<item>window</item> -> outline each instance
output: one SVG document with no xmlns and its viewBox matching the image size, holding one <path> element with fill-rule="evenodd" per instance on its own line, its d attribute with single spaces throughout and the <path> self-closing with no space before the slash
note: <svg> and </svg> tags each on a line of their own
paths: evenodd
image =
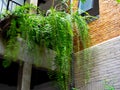
<svg viewBox="0 0 120 90">
<path fill-rule="evenodd" d="M 16 6 L 20 6 L 24 4 L 25 0 L 0 0 L 0 14 L 4 12 L 6 9 L 12 11 Z"/>
<path fill-rule="evenodd" d="M 8 1 L 6 0 L 1 0 L 0 3 L 0 14 L 4 12 L 4 10 L 8 9 L 7 8 L 7 5 Z"/>
<path fill-rule="evenodd" d="M 82 13 L 91 9 L 92 7 L 93 9 L 93 0 L 88 0 L 84 3 L 83 4 L 80 0 L 79 7 L 80 11 L 81 9 L 80 13 Z"/>
<path fill-rule="evenodd" d="M 17 6 L 20 6 L 24 4 L 24 0 L 8 0 L 8 2 L 7 9 L 11 11 Z"/>
<path fill-rule="evenodd" d="M 99 14 L 99 0 L 86 0 L 85 4 L 84 2 L 83 4 L 80 0 L 78 6 L 80 10 L 79 11 L 80 14 L 82 15 L 86 15 L 85 12 L 87 12 L 91 15 L 94 16 L 98 16 Z"/>
</svg>

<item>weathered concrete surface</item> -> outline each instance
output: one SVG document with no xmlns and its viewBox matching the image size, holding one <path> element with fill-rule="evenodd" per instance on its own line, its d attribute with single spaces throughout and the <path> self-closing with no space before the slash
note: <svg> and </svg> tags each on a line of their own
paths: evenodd
<svg viewBox="0 0 120 90">
<path fill-rule="evenodd" d="M 28 63 L 25 62 L 23 66 L 23 72 L 22 79 L 21 90 L 30 90 L 31 80 L 32 68 L 32 64 Z"/>
<path fill-rule="evenodd" d="M 84 64 L 84 65 L 82 63 L 83 60 L 84 62 L 84 58 L 82 58 L 82 52 L 79 52 L 75 54 L 76 59 L 75 62 L 75 86 L 81 90 L 105 90 L 105 80 L 107 85 L 108 84 L 110 86 L 114 86 L 115 88 L 115 90 L 120 90 L 120 36 L 119 36 L 115 38 L 114 38 L 89 48 L 90 52 L 89 50 L 90 59 L 89 57 L 87 60 L 89 59 L 89 62 Z M 88 68 L 90 71 L 90 81 L 89 79 L 88 84 L 85 84 L 85 79 L 84 81 L 85 77 L 85 72 L 82 68 L 82 66 L 83 66 L 87 66 L 87 68 L 89 64 L 91 66 Z"/>
<path fill-rule="evenodd" d="M 35 59 L 35 57 L 31 55 L 31 53 L 27 51 L 25 47 L 26 47 L 25 44 L 21 44 L 20 52 L 19 55 L 18 60 L 22 60 L 22 61 L 34 64 L 37 63 L 37 65 L 38 65 L 43 68 L 50 69 L 54 70 L 55 68 L 56 67 L 52 64 L 54 64 L 53 60 L 54 62 L 55 53 L 51 50 L 45 49 L 45 51 L 40 53 L 43 53 L 40 55 L 38 55 L 37 60 L 39 57 L 39 61 L 36 62 L 34 59 Z M 5 49 L 5 47 L 2 42 L 1 37 L 0 40 L 0 55 L 4 55 Z M 38 50 L 35 51 L 38 52 L 39 52 L 39 48 Z"/>
<path fill-rule="evenodd" d="M 4 46 L 0 37 L 0 54 L 3 55 L 4 53 Z"/>
</svg>

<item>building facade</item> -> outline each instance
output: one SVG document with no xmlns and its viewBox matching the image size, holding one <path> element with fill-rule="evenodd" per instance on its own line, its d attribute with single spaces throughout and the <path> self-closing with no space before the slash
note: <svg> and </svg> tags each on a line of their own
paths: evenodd
<svg viewBox="0 0 120 90">
<path fill-rule="evenodd" d="M 76 53 L 75 54 L 76 60 L 75 58 L 74 74 L 75 80 L 74 78 L 75 83 L 75 87 L 79 89 L 77 90 L 120 90 L 120 77 L 119 79 L 120 71 L 120 44 L 120 14 L 119 16 L 120 8 L 120 4 L 119 4 L 114 0 L 99 0 L 99 18 L 89 23 L 91 40 L 91 47 L 88 48 L 90 53 L 90 57 L 87 64 L 83 65 L 82 66 L 82 61 L 81 59 L 80 61 L 80 56 L 82 60 L 83 58 L 82 57 L 82 51 L 80 51 Z M 87 82 L 84 80 L 86 79 L 84 75 L 85 75 L 87 71 L 82 70 L 82 67 L 86 65 L 87 67 L 89 64 L 89 71 L 88 73 L 90 77 L 89 78 Z M 78 3 L 77 0 L 76 3 Z M 77 46 L 76 43 L 75 45 Z"/>
<path fill-rule="evenodd" d="M 84 59 L 83 56 L 84 50 L 82 51 L 77 50 L 78 45 L 77 44 L 77 38 L 74 39 L 74 48 L 75 54 L 74 52 L 75 57 L 74 62 L 74 68 L 72 82 L 74 85 L 73 87 L 77 88 L 79 90 L 106 90 L 106 87 L 113 88 L 116 90 L 120 90 L 120 76 L 119 78 L 120 72 L 120 23 L 120 14 L 119 16 L 120 10 L 120 4 L 119 4 L 114 0 L 89 0 L 98 4 L 94 3 L 94 7 L 89 6 L 89 8 L 84 10 L 92 9 L 95 8 L 92 12 L 90 11 L 91 16 L 94 12 L 96 14 L 97 18 L 96 20 L 92 20 L 89 24 L 90 31 L 89 31 L 91 39 L 91 44 L 90 48 L 85 49 L 89 51 L 89 55 L 88 53 L 89 58 L 87 58 L 88 63 L 83 63 Z M 0 74 L 0 83 L 0 90 L 25 90 L 21 84 L 25 83 L 29 83 L 28 86 L 24 86 L 29 88 L 30 88 L 30 80 L 25 82 L 22 81 L 21 78 L 22 77 L 20 72 L 24 72 L 26 76 L 22 76 L 25 78 L 28 74 L 29 78 L 31 78 L 31 73 L 32 73 L 32 77 L 31 81 L 32 85 L 31 86 L 31 90 L 58 90 L 56 87 L 51 85 L 52 81 L 48 78 L 47 74 L 47 70 L 46 70 L 42 68 L 33 68 L 32 72 L 27 72 L 28 71 L 32 69 L 31 64 L 27 63 L 25 65 L 27 66 L 20 69 L 19 68 L 19 64 L 13 63 L 9 69 L 4 69 L 0 63 L 0 72 L 3 74 Z M 52 0 L 46 1 L 48 0 L 41 0 L 43 1 L 38 0 L 39 4 L 37 2 L 37 0 L 27 0 L 27 2 L 32 3 L 36 5 L 39 5 L 41 8 L 47 9 L 49 8 L 44 8 L 44 4 L 45 5 L 50 7 L 52 3 L 48 3 Z M 73 0 L 73 10 L 75 10 L 79 7 L 79 0 Z M 0 40 L 0 54 L 2 55 L 4 52 L 4 47 Z M 1 9 L 7 7 L 7 9 L 13 10 L 11 9 L 13 8 L 7 6 L 6 2 L 5 1 L 4 4 L 0 3 L 2 7 Z M 14 78 L 15 76 L 14 82 L 16 83 L 4 82 L 4 81 L 8 80 L 11 81 L 11 79 L 10 78 Z M 88 71 L 83 70 L 83 66 L 86 66 Z M 15 75 L 8 76 L 11 72 L 15 73 Z M 6 79 L 2 78 L 5 74 L 6 75 L 5 77 L 11 77 Z M 46 64 L 44 62 L 42 67 L 46 67 L 48 70 L 47 66 L 43 66 Z M 86 76 L 86 71 L 89 77 L 87 79 Z M 2 60 L 2 56 L 0 56 L 0 60 Z M 14 66 L 18 67 L 15 70 Z M 24 1 L 22 2 L 19 2 L 23 4 Z M 98 5 L 99 2 L 99 7 L 95 5 Z M 49 4 L 46 5 L 45 2 Z M 1 14 L 3 11 L 0 12 Z M 3 3 L 4 0 L 2 0 Z M 16 76 L 20 75 L 19 76 L 19 77 Z M 10 6 L 12 5 L 11 3 Z"/>
</svg>

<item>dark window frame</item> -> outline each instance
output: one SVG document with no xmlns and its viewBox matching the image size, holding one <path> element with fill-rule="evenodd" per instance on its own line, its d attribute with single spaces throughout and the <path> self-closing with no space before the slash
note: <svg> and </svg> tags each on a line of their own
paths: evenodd
<svg viewBox="0 0 120 90">
<path fill-rule="evenodd" d="M 12 0 L 8 0 L 7 6 L 7 10 L 9 10 L 9 8 L 10 2 L 11 2 L 19 6 L 23 6 L 21 4 Z M 24 0 L 24 5 L 25 3 L 25 1 L 27 0 Z"/>
<path fill-rule="evenodd" d="M 90 9 L 86 11 L 87 13 L 88 11 L 89 15 L 94 16 L 99 16 L 99 0 L 93 0 L 93 8 Z M 83 13 L 80 15 L 84 16 L 87 14 Z M 78 2 L 78 6 L 79 8 L 80 1 Z"/>
<path fill-rule="evenodd" d="M 6 3 L 6 5 L 4 9 L 9 10 L 11 9 L 9 9 L 10 3 L 10 1 L 13 5 L 14 4 L 17 6 L 23 6 L 21 4 L 13 0 L 8 0 Z M 3 6 L 3 1 L 1 1 L 0 11 L 2 14 Z M 24 5 L 26 0 L 22 0 L 24 1 L 23 5 Z M 12 8 L 13 8 L 13 7 L 12 6 Z"/>
</svg>

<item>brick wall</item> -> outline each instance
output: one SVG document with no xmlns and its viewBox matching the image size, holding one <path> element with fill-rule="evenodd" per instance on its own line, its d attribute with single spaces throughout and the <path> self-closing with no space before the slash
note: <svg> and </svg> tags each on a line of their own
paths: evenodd
<svg viewBox="0 0 120 90">
<path fill-rule="evenodd" d="M 88 49 L 90 50 L 88 64 L 86 61 L 85 64 L 83 64 L 84 60 L 83 55 L 83 51 L 78 51 L 80 52 L 75 53 L 75 69 L 75 84 L 76 88 L 79 88 L 79 90 L 105 90 L 105 81 L 107 81 L 107 84 L 115 87 L 115 90 L 120 90 L 120 76 L 119 78 L 120 72 L 120 4 L 116 4 L 118 3 L 114 0 L 99 0 L 100 14 L 98 19 L 94 21 L 89 24 L 90 30 L 91 41 L 92 43 L 91 47 Z M 86 72 L 83 67 L 83 66 L 87 66 L 86 67 L 90 66 L 89 71 L 90 69 L 90 78 L 87 84 L 85 82 L 85 72 Z M 74 50 L 77 51 L 77 43 L 76 43 L 78 39 L 76 38 L 74 38 Z M 74 7 L 76 10 L 75 4 Z M 78 0 L 74 0 L 76 1 Z"/>
<path fill-rule="evenodd" d="M 93 45 L 100 43 L 107 40 L 120 35 L 120 4 L 116 4 L 118 3 L 114 0 L 99 0 L 100 10 L 99 8 L 100 14 L 100 16 L 98 20 L 94 21 L 89 24 L 90 28 L 90 30 L 91 40 Z"/>
<path fill-rule="evenodd" d="M 105 90 L 105 81 L 107 81 L 106 85 L 107 84 L 115 87 L 115 90 L 120 90 L 120 36 L 119 36 L 104 42 L 96 45 L 89 48 L 88 55 L 90 56 L 86 59 L 87 61 L 87 62 L 83 64 L 85 58 L 83 58 L 83 51 L 79 52 L 78 51 L 75 55 L 76 59 L 75 60 L 75 66 L 74 70 L 75 76 L 75 84 L 76 88 L 80 88 L 77 90 Z M 85 84 L 85 72 L 86 72 L 83 67 L 88 67 L 89 65 L 89 71 L 91 71 L 87 74 L 90 74 L 90 79 L 88 80 L 88 84 Z"/>
<path fill-rule="evenodd" d="M 89 23 L 90 30 L 89 34 L 90 32 L 91 42 L 91 46 L 98 44 L 102 42 L 118 36 L 120 35 L 120 4 L 117 3 L 116 0 L 99 0 L 99 10 L 100 14 L 98 19 Z M 79 51 L 78 48 L 79 44 L 78 46 L 78 38 L 76 37 L 74 37 L 74 50 L 75 52 Z M 76 10 L 78 6 L 78 0 L 74 0 L 74 8 L 72 9 Z"/>
</svg>

